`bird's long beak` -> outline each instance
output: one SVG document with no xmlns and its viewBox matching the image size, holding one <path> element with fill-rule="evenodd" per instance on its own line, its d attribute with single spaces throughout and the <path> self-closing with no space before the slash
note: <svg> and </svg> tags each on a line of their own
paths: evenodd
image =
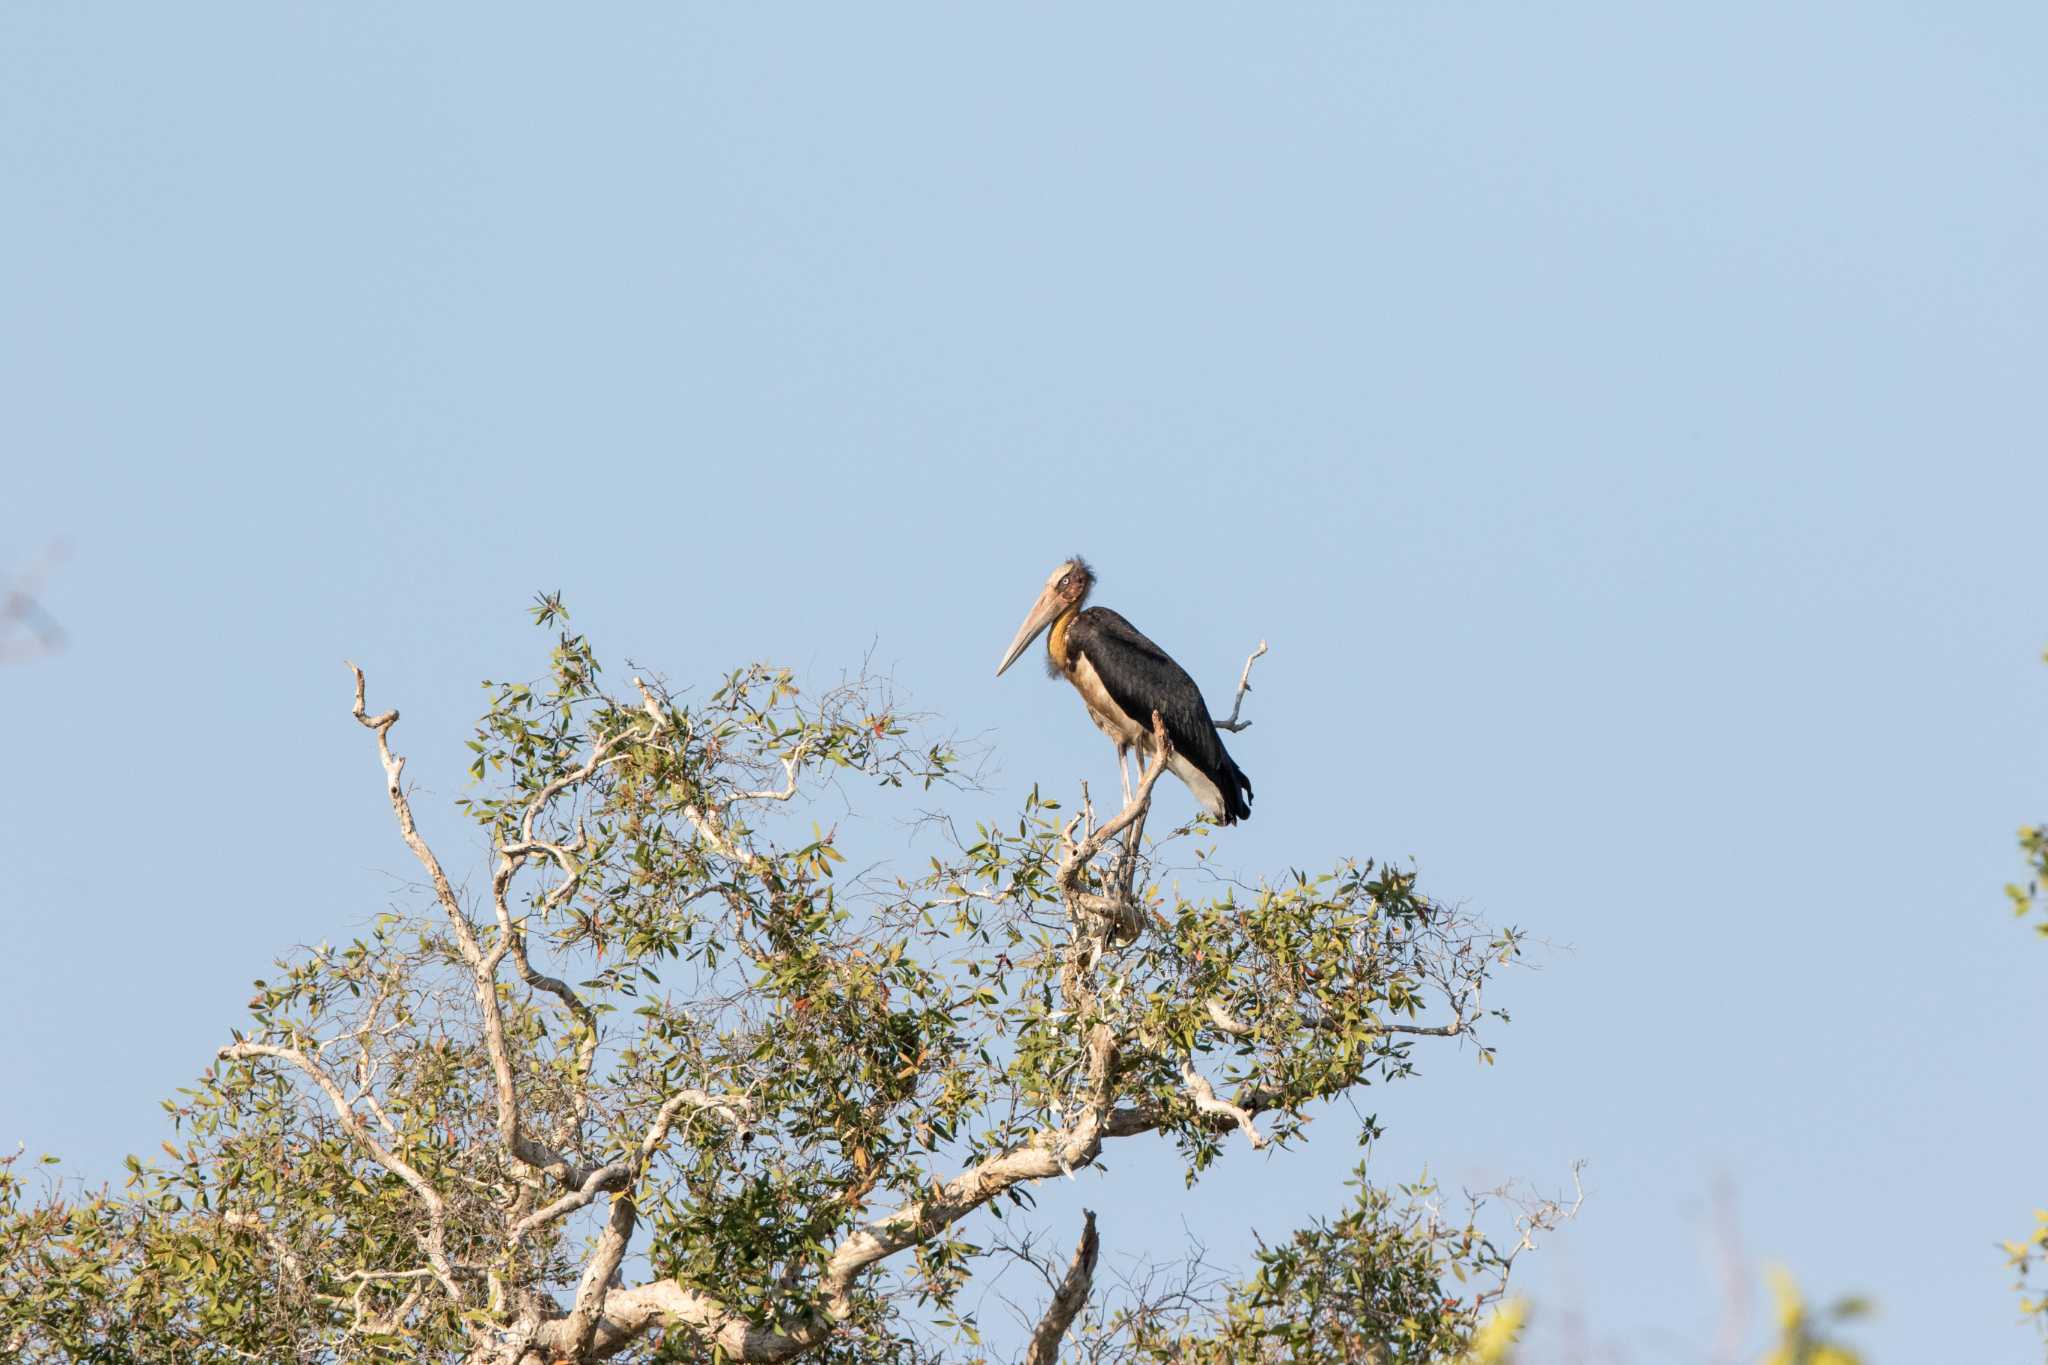
<svg viewBox="0 0 2048 1365">
<path fill-rule="evenodd" d="M 1058 614 L 1060 604 L 1054 587 L 1049 585 L 1041 594 L 1002 657 L 996 673 L 998 677 L 1006 671 Z"/>
</svg>

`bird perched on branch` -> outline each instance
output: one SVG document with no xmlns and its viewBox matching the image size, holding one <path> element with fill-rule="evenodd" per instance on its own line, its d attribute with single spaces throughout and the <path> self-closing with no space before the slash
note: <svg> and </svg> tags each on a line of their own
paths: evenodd
<svg viewBox="0 0 2048 1365">
<path fill-rule="evenodd" d="M 1184 782 L 1210 817 L 1223 825 L 1250 818 L 1251 783 L 1228 754 L 1197 685 L 1182 667 L 1114 610 L 1084 605 L 1096 581 L 1090 568 L 1078 555 L 1055 568 L 1000 662 L 997 676 L 1007 670 L 1039 634 L 1051 628 L 1047 643 L 1048 673 L 1066 678 L 1080 694 L 1092 720 L 1116 745 L 1121 769 L 1127 753 L 1136 749 L 1141 766 L 1156 756 L 1152 717 L 1156 714 L 1163 723 L 1169 743 L 1168 769 Z"/>
</svg>

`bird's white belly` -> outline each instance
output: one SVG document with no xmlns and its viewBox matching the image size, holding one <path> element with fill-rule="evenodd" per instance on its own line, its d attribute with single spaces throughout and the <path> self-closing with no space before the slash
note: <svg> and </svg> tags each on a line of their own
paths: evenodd
<svg viewBox="0 0 2048 1365">
<path fill-rule="evenodd" d="M 1181 779 L 1211 818 L 1220 821 L 1224 817 L 1226 806 L 1222 792 L 1212 780 L 1198 769 L 1184 756 L 1176 752 L 1169 758 L 1168 769 Z"/>
<path fill-rule="evenodd" d="M 1111 697 L 1091 663 L 1084 656 L 1075 659 L 1073 668 L 1065 675 L 1081 694 L 1091 720 L 1120 747 L 1135 747 L 1141 755 L 1151 754 L 1153 746 L 1148 716 L 1143 724 L 1122 709 Z M 1183 755 L 1175 751 L 1169 759 L 1168 768 L 1185 783 L 1196 800 L 1213 819 L 1221 820 L 1227 810 L 1223 794 L 1214 782 Z"/>
<path fill-rule="evenodd" d="M 1111 697 L 1092 664 L 1085 656 L 1076 659 L 1067 677 L 1081 694 L 1091 718 L 1118 746 L 1138 746 L 1143 751 L 1149 751 L 1149 727 L 1127 714 Z"/>
</svg>

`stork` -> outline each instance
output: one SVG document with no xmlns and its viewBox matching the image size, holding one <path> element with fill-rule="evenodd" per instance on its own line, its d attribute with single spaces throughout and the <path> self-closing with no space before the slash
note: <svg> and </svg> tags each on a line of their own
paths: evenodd
<svg viewBox="0 0 2048 1365">
<path fill-rule="evenodd" d="M 1197 685 L 1183 668 L 1115 611 L 1100 606 L 1082 609 L 1096 581 L 1090 568 L 1078 555 L 1056 567 L 999 663 L 999 677 L 1048 626 L 1048 673 L 1066 678 L 1080 694 L 1092 720 L 1116 745 L 1121 769 L 1128 751 L 1137 750 L 1142 771 L 1147 758 L 1155 758 L 1152 719 L 1156 712 L 1169 740 L 1168 764 L 1212 819 L 1225 826 L 1250 817 L 1251 784 L 1226 750 Z"/>
</svg>

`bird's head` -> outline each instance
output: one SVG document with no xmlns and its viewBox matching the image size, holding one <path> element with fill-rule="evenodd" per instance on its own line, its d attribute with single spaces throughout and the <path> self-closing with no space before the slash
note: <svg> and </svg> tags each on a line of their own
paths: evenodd
<svg viewBox="0 0 2048 1365">
<path fill-rule="evenodd" d="M 997 677 L 1007 670 L 1042 631 L 1066 612 L 1077 609 L 1087 597 L 1094 583 L 1093 573 L 1083 559 L 1076 555 L 1056 567 L 1048 578 L 1040 594 L 999 663 Z"/>
</svg>

